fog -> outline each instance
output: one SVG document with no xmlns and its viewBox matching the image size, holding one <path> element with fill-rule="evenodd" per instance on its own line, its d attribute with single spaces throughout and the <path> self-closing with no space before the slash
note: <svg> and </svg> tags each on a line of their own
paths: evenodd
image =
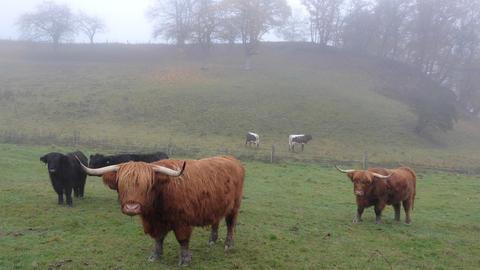
<svg viewBox="0 0 480 270">
<path fill-rule="evenodd" d="M 480 269 L 480 42 L 480 0 L 0 0 L 0 269 L 171 269 L 192 264 L 190 269 Z"/>
<path fill-rule="evenodd" d="M 139 43 L 147 43 L 156 41 L 152 37 L 152 24 L 148 19 L 146 15 L 148 9 L 155 0 L 61 0 L 53 2 L 60 4 L 68 4 L 74 12 L 80 10 L 103 19 L 107 27 L 106 33 L 99 33 L 96 39 L 100 42 Z M 0 39 L 16 40 L 19 36 L 18 30 L 15 25 L 20 15 L 26 12 L 32 12 L 38 4 L 42 3 L 42 0 L 19 0 L 13 1 L 7 0 L 3 0 L 1 4 L 0 15 Z M 293 9 L 298 8 L 302 8 L 300 4 L 300 0 L 287 0 Z M 86 42 L 84 38 L 81 37 L 76 40 Z M 266 38 L 275 39 L 272 35 Z"/>
<path fill-rule="evenodd" d="M 4 2 L 0 11 L 0 39 L 13 41 L 0 41 L 0 62 L 4 81 L 0 81 L 0 101 L 19 107 L 4 110 L 15 115 L 4 119 L 16 119 L 16 114 L 29 112 L 31 100 L 18 101 L 41 88 L 62 93 L 63 110 L 51 109 L 52 118 L 70 110 L 70 105 L 78 106 L 72 115 L 85 114 L 90 117 L 103 110 L 68 101 L 69 97 L 81 89 L 90 89 L 93 95 L 102 94 L 126 95 L 121 104 L 113 104 L 104 111 L 103 119 L 119 118 L 119 127 L 139 117 L 156 121 L 157 108 L 168 107 L 163 100 L 153 106 L 146 106 L 141 102 L 130 105 L 129 89 L 148 89 L 161 92 L 165 89 L 157 86 L 169 82 L 167 89 L 186 83 L 185 89 L 194 90 L 202 86 L 202 82 L 211 82 L 213 98 L 238 88 L 246 88 L 251 79 L 251 100 L 241 104 L 242 89 L 230 98 L 221 99 L 219 110 L 206 119 L 215 120 L 201 125 L 198 119 L 189 125 L 198 131 L 190 137 L 204 136 L 212 131 L 225 138 L 249 129 L 256 130 L 268 125 L 271 138 L 284 135 L 274 129 L 296 132 L 313 131 L 313 136 L 320 136 L 328 122 L 334 129 L 346 127 L 337 125 L 322 110 L 321 101 L 341 100 L 343 96 L 353 97 L 351 103 L 365 114 L 354 123 L 369 125 L 371 117 L 362 100 L 372 100 L 371 108 L 381 108 L 385 98 L 404 106 L 395 113 L 404 122 L 392 137 L 407 133 L 409 142 L 447 144 L 447 140 L 434 138 L 463 128 L 466 148 L 479 137 L 467 135 L 466 126 L 480 127 L 475 121 L 466 125 L 462 122 L 480 117 L 480 1 L 356 0 L 133 0 L 63 0 L 44 2 L 37 0 L 20 0 Z M 78 127 L 73 130 L 52 132 L 42 119 L 25 125 L 32 130 L 12 134 L 8 124 L 3 126 L 6 138 L 27 141 L 33 138 L 48 138 L 62 142 L 66 134 L 76 134 Z M 210 101 L 206 92 L 191 102 L 196 106 L 184 105 L 191 113 L 176 114 L 178 126 L 163 139 L 180 134 L 185 123 L 206 112 L 213 112 L 209 102 L 199 102 L 203 97 Z M 310 100 L 320 99 L 307 110 L 299 110 L 295 121 L 284 108 L 303 108 L 307 102 L 303 99 L 295 102 L 297 90 Z M 342 111 L 343 103 L 335 102 L 327 106 L 331 114 L 343 117 L 352 112 Z M 82 134 L 87 141 L 107 140 L 101 133 Z M 40 104 L 38 110 L 47 114 L 52 99 Z M 224 111 L 230 104 L 239 105 L 237 113 L 228 114 Z M 337 143 L 348 145 L 355 136 L 347 136 Z M 374 137 L 382 133 L 367 131 L 361 138 Z M 309 113 L 317 114 L 310 123 L 303 119 Z M 387 115 L 381 119 L 388 123 L 398 120 Z M 230 122 L 246 121 L 233 128 Z M 130 106 L 128 110 L 119 110 L 116 106 Z M 269 99 L 256 99 L 269 92 Z M 260 112 L 260 108 L 282 103 Z M 225 116 L 221 125 L 216 115 Z M 37 78 L 38 71 L 50 71 Z M 280 98 L 275 102 L 262 103 L 274 98 Z M 64 83 L 55 84 L 61 76 Z M 53 126 L 66 129 L 65 124 Z M 67 76 L 58 75 L 65 70 Z M 106 80 L 114 84 L 103 85 Z M 137 80 L 144 83 L 134 85 Z"/>
</svg>

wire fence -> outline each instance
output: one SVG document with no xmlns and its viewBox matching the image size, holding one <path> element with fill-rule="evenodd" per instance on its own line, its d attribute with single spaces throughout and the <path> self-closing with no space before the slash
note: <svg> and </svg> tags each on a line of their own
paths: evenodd
<svg viewBox="0 0 480 270">
<path fill-rule="evenodd" d="M 232 155 L 241 160 L 248 161 L 259 161 L 268 163 L 289 162 L 293 162 L 309 164 L 313 164 L 324 167 L 331 167 L 338 165 L 354 168 L 385 167 L 389 168 L 401 166 L 409 166 L 413 168 L 417 171 L 438 171 L 474 175 L 480 175 L 480 167 L 452 167 L 437 165 L 417 163 L 409 161 L 383 161 L 381 162 L 369 160 L 368 152 L 365 152 L 357 158 L 341 159 L 332 158 L 307 151 L 300 151 L 298 147 L 293 151 L 289 151 L 288 145 L 263 145 L 257 149 L 255 146 L 241 145 L 234 147 L 219 146 L 215 147 L 185 145 L 180 145 L 171 140 L 165 143 L 148 144 L 130 141 L 127 140 L 121 143 L 111 141 L 106 139 L 90 138 L 81 138 L 78 131 L 74 131 L 71 136 L 60 137 L 54 134 L 42 135 L 44 136 L 22 134 L 12 131 L 0 133 L 0 143 L 36 145 L 54 145 L 70 147 L 108 150 L 108 153 L 147 152 L 161 151 L 166 153 L 172 157 L 178 157 L 199 158 L 207 156 L 220 155 Z"/>
<path fill-rule="evenodd" d="M 293 162 L 309 164 L 313 164 L 324 167 L 331 167 L 339 165 L 351 168 L 364 168 L 381 167 L 392 168 L 402 166 L 409 166 L 420 172 L 425 171 L 438 171 L 474 175 L 480 175 L 480 168 L 470 168 L 448 167 L 408 162 L 410 161 L 385 161 L 381 162 L 369 160 L 367 151 L 356 159 L 341 159 L 331 158 L 308 152 L 292 152 L 273 145 L 271 147 L 258 149 L 248 147 L 234 148 L 183 148 L 173 144 L 170 148 L 166 148 L 167 153 L 171 156 L 175 155 L 180 156 L 188 156 L 201 157 L 207 155 L 232 155 L 242 160 L 252 160 L 270 163 L 287 162 Z"/>
</svg>

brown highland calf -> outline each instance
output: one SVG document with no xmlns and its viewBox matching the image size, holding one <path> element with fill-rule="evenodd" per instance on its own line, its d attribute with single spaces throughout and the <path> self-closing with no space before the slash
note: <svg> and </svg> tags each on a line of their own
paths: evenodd
<svg viewBox="0 0 480 270">
<path fill-rule="evenodd" d="M 163 252 L 163 241 L 168 232 L 173 231 L 181 247 L 179 265 L 190 265 L 192 255 L 189 249 L 189 242 L 193 227 L 211 225 L 211 232 L 209 244 L 215 243 L 218 237 L 218 227 L 221 219 L 225 218 L 227 226 L 227 236 L 225 242 L 225 250 L 232 248 L 234 243 L 234 229 L 238 215 L 242 196 L 245 171 L 240 162 L 231 156 L 221 156 L 197 160 L 188 160 L 184 162 L 177 160 L 163 160 L 153 163 L 131 162 L 94 169 L 82 167 L 90 175 L 103 176 L 103 182 L 112 189 L 117 190 L 122 213 L 132 216 L 140 215 L 145 233 L 155 239 L 155 247 L 149 260 L 154 261 L 160 258 Z"/>
<path fill-rule="evenodd" d="M 400 222 L 400 208 L 402 203 L 406 215 L 405 224 L 411 224 L 411 212 L 413 208 L 416 191 L 416 174 L 410 167 L 402 167 L 395 169 L 374 168 L 366 170 L 345 170 L 341 169 L 336 166 L 338 170 L 346 174 L 350 178 L 354 185 L 354 193 L 356 197 L 357 209 L 357 214 L 353 221 L 355 223 L 362 221 L 362 216 L 364 209 L 373 205 L 376 216 L 376 223 L 381 223 L 381 214 L 386 205 L 393 205 L 395 212 L 395 220 Z"/>
</svg>

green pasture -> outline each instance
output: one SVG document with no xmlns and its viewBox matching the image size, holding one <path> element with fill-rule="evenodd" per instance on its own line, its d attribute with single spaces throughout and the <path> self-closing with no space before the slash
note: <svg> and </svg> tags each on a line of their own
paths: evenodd
<svg viewBox="0 0 480 270">
<path fill-rule="evenodd" d="M 478 214 L 480 182 L 478 177 L 444 173 L 420 172 L 412 226 L 394 222 L 391 206 L 384 213 L 384 224 L 375 225 L 373 209 L 366 211 L 363 224 L 351 224 L 355 209 L 352 183 L 332 168 L 281 162 L 274 164 L 245 161 L 247 173 L 243 201 L 236 233 L 236 247 L 225 254 L 221 243 L 225 238 L 225 225 L 221 224 L 220 243 L 211 247 L 207 245 L 208 228 L 195 228 L 191 242 L 193 261 L 189 269 L 477 269 L 480 264 L 480 218 Z M 58 206 L 44 166 L 38 159 L 44 152 L 74 150 L 52 146 L 21 146 L 1 144 L 0 152 L 0 269 L 169 269 L 177 267 L 179 247 L 172 233 L 166 237 L 164 258 L 160 262 L 150 263 L 146 261 L 154 242 L 144 234 L 138 218 L 131 218 L 120 213 L 116 193 L 104 186 L 99 178 L 88 177 L 85 200 L 74 200 L 74 208 Z"/>
</svg>

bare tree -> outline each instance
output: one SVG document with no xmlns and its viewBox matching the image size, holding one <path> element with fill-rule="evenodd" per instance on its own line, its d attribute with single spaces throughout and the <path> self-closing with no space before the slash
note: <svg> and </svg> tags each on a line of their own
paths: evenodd
<svg viewBox="0 0 480 270">
<path fill-rule="evenodd" d="M 344 24 L 342 32 L 342 46 L 347 49 L 350 50 L 363 53 L 368 53 L 370 50 L 372 45 L 372 41 L 375 36 L 378 26 L 375 19 L 373 11 L 373 7 L 369 1 L 363 0 L 352 1 L 351 6 L 344 20 Z"/>
<path fill-rule="evenodd" d="M 379 0 L 374 10 L 375 16 L 378 28 L 376 44 L 377 45 L 376 54 L 381 56 L 395 59 L 402 56 L 402 45 L 405 44 L 405 40 L 408 36 L 406 33 L 407 24 L 414 9 L 414 0 Z"/>
<path fill-rule="evenodd" d="M 69 38 L 74 36 L 75 32 L 75 21 L 74 16 L 68 6 L 57 4 L 48 0 L 37 6 L 35 12 L 23 14 L 18 20 L 17 24 L 21 33 L 21 37 L 29 40 L 40 41 L 49 41 L 53 43 L 57 48 L 59 43 L 68 39 Z"/>
<path fill-rule="evenodd" d="M 306 41 L 308 37 L 309 26 L 309 22 L 307 18 L 303 16 L 301 10 L 296 9 L 292 14 L 287 20 L 283 26 L 278 30 L 278 34 L 286 41 L 296 42 L 300 41 L 301 42 Z"/>
<path fill-rule="evenodd" d="M 248 70 L 251 68 L 251 57 L 255 54 L 263 36 L 271 30 L 283 25 L 290 15 L 291 11 L 285 0 L 224 0 L 227 11 L 228 17 L 239 31 L 240 33 L 245 53 L 245 69 Z"/>
<path fill-rule="evenodd" d="M 471 1 L 464 1 L 460 7 L 461 13 L 456 23 L 455 34 L 453 41 L 455 43 L 453 52 L 458 66 L 455 71 L 453 82 L 455 91 L 458 95 L 459 101 L 465 112 L 475 116 L 479 116 L 480 110 L 480 77 L 477 75 L 480 74 L 480 0 L 473 0 Z"/>
<path fill-rule="evenodd" d="M 194 16 L 194 7 L 197 0 L 156 0 L 154 5 L 150 9 L 148 15 L 155 24 L 153 34 L 154 38 L 163 37 L 168 40 L 175 40 L 177 46 L 182 47 L 192 36 Z"/>
<path fill-rule="evenodd" d="M 338 33 L 342 23 L 341 16 L 341 7 L 344 1 L 345 0 L 302 0 L 302 3 L 305 7 L 310 15 L 310 19 L 311 41 L 317 43 L 324 45 L 329 45 L 329 42 L 332 42 L 336 40 L 335 34 Z"/>
<path fill-rule="evenodd" d="M 88 15 L 82 12 L 77 15 L 77 24 L 78 30 L 82 32 L 84 34 L 89 38 L 90 44 L 94 44 L 94 38 L 96 34 L 105 31 L 106 29 L 105 23 L 100 18 L 93 16 Z"/>
<path fill-rule="evenodd" d="M 234 45 L 237 40 L 239 39 L 240 35 L 240 30 L 238 26 L 232 18 L 230 7 L 230 1 L 225 1 L 225 0 L 218 3 L 217 13 L 218 23 L 217 28 L 215 34 L 216 39 L 222 42 L 228 42 L 229 45 Z"/>
<path fill-rule="evenodd" d="M 209 58 L 210 52 L 212 45 L 213 36 L 217 28 L 219 19 L 218 18 L 218 5 L 217 1 L 211 0 L 197 0 L 193 9 L 193 18 L 192 35 L 193 41 L 201 47 L 203 63 L 202 68 L 204 70 L 207 66 L 207 59 Z"/>
<path fill-rule="evenodd" d="M 193 39 L 196 43 L 200 44 L 203 47 L 207 47 L 211 46 L 212 39 L 213 34 L 215 31 L 218 24 L 217 3 L 213 0 L 197 0 L 192 8 L 193 12 L 193 23 L 192 27 Z"/>
<path fill-rule="evenodd" d="M 454 1 L 446 0 L 439 0 L 437 1 L 429 0 L 417 1 L 415 7 L 415 13 L 411 22 L 412 36 L 409 41 L 408 47 L 411 49 L 410 57 L 410 61 L 420 68 L 426 74 L 433 78 L 437 79 L 441 82 L 444 75 L 442 66 L 444 61 L 448 60 L 448 55 L 452 45 L 451 39 L 454 25 L 452 23 L 455 15 L 455 5 Z"/>
</svg>

